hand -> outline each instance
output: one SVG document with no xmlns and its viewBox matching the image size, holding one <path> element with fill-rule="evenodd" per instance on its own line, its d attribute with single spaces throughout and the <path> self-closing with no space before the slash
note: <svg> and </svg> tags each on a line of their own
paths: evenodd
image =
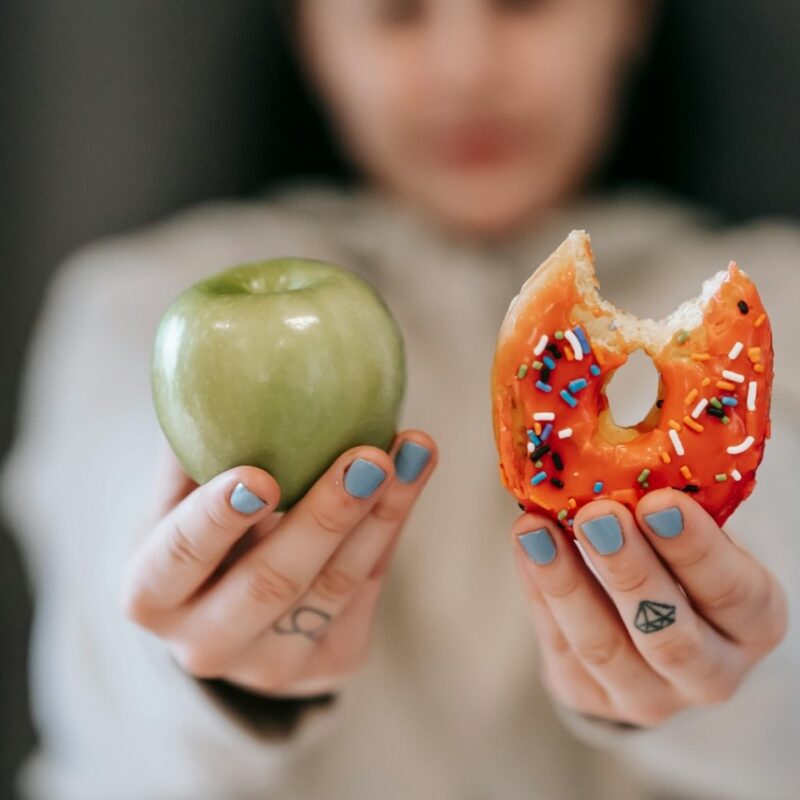
<svg viewBox="0 0 800 800">
<path fill-rule="evenodd" d="M 438 455 L 433 440 L 420 431 L 405 431 L 397 436 L 389 453 L 370 446 L 357 446 L 343 453 L 300 501 L 283 514 L 274 512 L 281 491 L 272 476 L 257 467 L 241 466 L 224 471 L 200 487 L 187 477 L 163 439 L 155 525 L 128 565 L 123 583 L 123 605 L 127 616 L 166 641 L 180 666 L 195 677 L 223 679 L 248 690 L 281 696 L 302 697 L 336 690 L 365 661 L 373 615 L 387 568 L 404 522 L 435 467 Z M 409 443 L 395 466 L 394 457 L 405 442 Z"/>
<path fill-rule="evenodd" d="M 665 488 L 645 495 L 638 503 L 635 519 L 624 505 L 603 499 L 580 508 L 573 523 L 577 538 L 608 590 L 607 595 L 566 533 L 543 516 L 522 514 L 513 525 L 517 563 L 535 628 L 542 646 L 543 683 L 557 700 L 576 711 L 645 727 L 655 726 L 685 707 L 723 702 L 734 694 L 749 669 L 783 640 L 788 624 L 787 598 L 774 575 L 716 525 L 698 503 L 680 491 Z"/>
</svg>

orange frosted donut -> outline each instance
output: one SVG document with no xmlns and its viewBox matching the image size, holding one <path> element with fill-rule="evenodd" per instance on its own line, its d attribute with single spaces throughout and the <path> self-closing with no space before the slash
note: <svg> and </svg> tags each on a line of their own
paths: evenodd
<svg viewBox="0 0 800 800">
<path fill-rule="evenodd" d="M 570 530 L 576 509 L 597 498 L 610 498 L 633 508 L 645 492 L 666 486 L 689 492 L 721 525 L 753 489 L 769 428 L 773 354 L 770 323 L 753 282 L 734 263 L 705 282 L 700 296 L 686 302 L 664 320 L 637 319 L 599 296 L 589 238 L 584 231 L 573 231 L 557 250 L 529 277 L 509 306 L 499 333 L 491 377 L 494 437 L 498 449 L 501 481 L 526 511 L 545 511 Z M 624 428 L 613 421 L 604 388 L 615 371 L 640 347 L 651 357 L 659 374 L 657 401 L 638 425 Z"/>
</svg>

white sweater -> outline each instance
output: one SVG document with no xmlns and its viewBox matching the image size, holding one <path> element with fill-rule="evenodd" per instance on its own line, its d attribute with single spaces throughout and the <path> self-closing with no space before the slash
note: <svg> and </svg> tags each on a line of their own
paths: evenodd
<svg viewBox="0 0 800 800">
<path fill-rule="evenodd" d="M 777 357 L 772 432 L 755 492 L 728 523 L 735 536 L 776 574 L 790 597 L 792 624 L 800 611 L 800 394 L 799 231 L 787 225 L 762 223 L 732 230 L 713 229 L 696 212 L 644 193 L 590 200 L 549 215 L 527 233 L 499 246 L 476 247 L 448 238 L 415 215 L 365 191 L 346 193 L 307 185 L 257 202 L 211 202 L 136 233 L 85 247 L 54 274 L 29 351 L 17 436 L 2 473 L 2 506 L 26 556 L 37 598 L 33 646 L 33 703 L 42 743 L 20 776 L 27 797 L 56 800 L 218 800 L 222 798 L 296 798 L 304 800 L 530 800 L 689 798 L 784 800 L 800 797 L 800 635 L 794 623 L 783 643 L 753 669 L 731 701 L 685 710 L 653 730 L 625 730 L 582 718 L 554 702 L 540 684 L 538 647 L 514 569 L 508 531 L 518 507 L 500 484 L 491 429 L 488 378 L 496 335 L 509 301 L 529 274 L 574 227 L 591 232 L 602 289 L 615 302 L 642 316 L 661 316 L 698 291 L 702 280 L 734 259 L 754 277 L 773 322 Z M 149 364 L 155 327 L 169 304 L 186 286 L 228 265 L 280 255 L 299 255 L 337 261 L 362 273 L 384 296 L 404 331 L 410 382 L 400 426 L 423 428 L 438 440 L 441 461 L 401 537 L 376 615 L 368 664 L 344 686 L 334 706 L 307 712 L 295 734 L 282 740 L 257 735 L 174 666 L 162 642 L 125 620 L 117 603 L 120 572 L 133 546 L 146 534 L 158 429 L 150 395 Z"/>
</svg>

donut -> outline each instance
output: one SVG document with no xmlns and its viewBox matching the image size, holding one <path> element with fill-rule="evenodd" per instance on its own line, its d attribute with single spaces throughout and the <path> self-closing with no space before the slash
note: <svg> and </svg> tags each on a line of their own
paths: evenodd
<svg viewBox="0 0 800 800">
<path fill-rule="evenodd" d="M 753 282 L 734 262 L 704 282 L 699 296 L 683 303 L 663 320 L 642 319 L 619 309 L 599 295 L 590 238 L 585 231 L 575 230 L 525 282 L 510 303 L 499 330 L 491 372 L 492 421 L 501 481 L 524 511 L 544 512 L 571 533 L 575 511 L 593 499 L 610 498 L 632 509 L 646 492 L 669 486 L 690 494 L 721 525 L 752 491 L 770 429 L 769 413 L 773 368 L 772 334 L 769 320 Z M 651 358 L 659 374 L 657 399 L 642 421 L 626 428 L 614 423 L 605 390 L 615 371 L 639 348 Z"/>
</svg>

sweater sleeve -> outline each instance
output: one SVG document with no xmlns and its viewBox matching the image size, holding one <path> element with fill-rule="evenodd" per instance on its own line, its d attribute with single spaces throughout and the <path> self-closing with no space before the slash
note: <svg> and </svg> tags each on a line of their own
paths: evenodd
<svg viewBox="0 0 800 800">
<path fill-rule="evenodd" d="M 31 662 L 32 705 L 41 745 L 24 769 L 22 779 L 31 795 L 59 798 L 213 798 L 261 793 L 278 782 L 287 764 L 335 725 L 335 695 L 297 700 L 259 697 L 218 684 L 210 686 L 187 675 L 174 662 L 162 641 L 126 620 L 118 602 L 121 573 L 133 548 L 145 537 L 159 432 L 150 396 L 149 367 L 151 342 L 164 305 L 143 300 L 141 271 L 117 269 L 123 260 L 118 248 L 96 245 L 60 266 L 49 284 L 26 356 L 15 437 L 0 476 L 0 497 L 4 516 L 19 542 L 36 596 Z"/>
</svg>

